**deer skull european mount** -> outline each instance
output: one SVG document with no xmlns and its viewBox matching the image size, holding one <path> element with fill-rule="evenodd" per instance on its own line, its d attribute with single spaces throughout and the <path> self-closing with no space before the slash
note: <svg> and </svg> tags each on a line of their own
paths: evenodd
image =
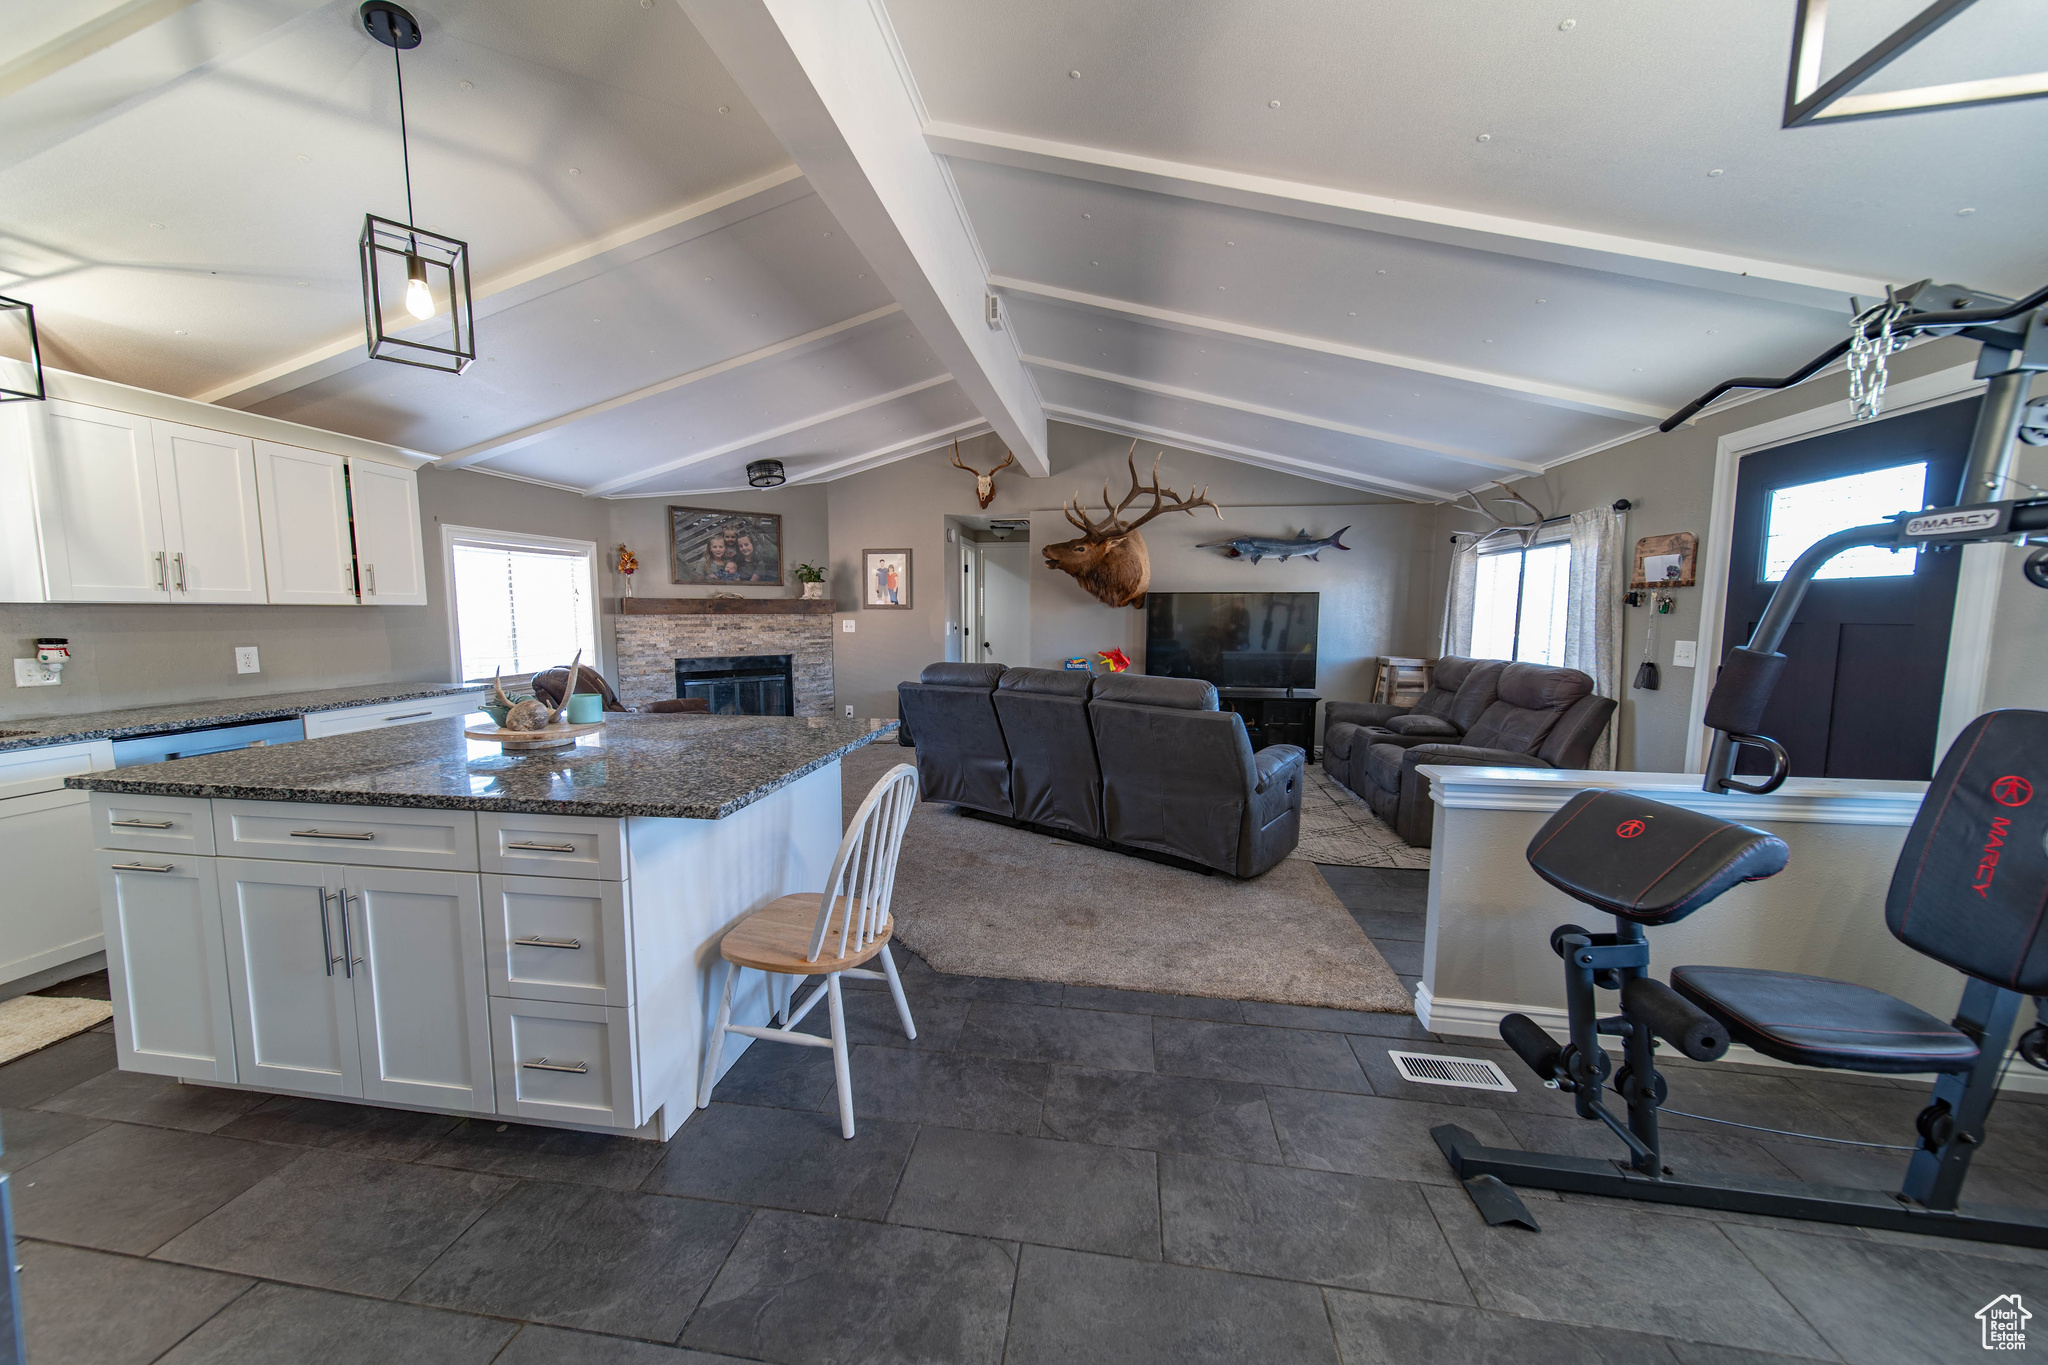
<svg viewBox="0 0 2048 1365">
<path fill-rule="evenodd" d="M 1015 462 L 1013 453 L 1006 450 L 1004 461 L 984 474 L 961 461 L 957 438 L 953 443 L 951 462 L 953 466 L 973 475 L 976 482 L 976 495 L 979 507 L 985 511 L 992 503 L 995 493 L 993 480 L 995 475 Z"/>
<path fill-rule="evenodd" d="M 1102 492 L 1108 519 L 1096 523 L 1082 509 L 1078 495 L 1064 506 L 1066 518 L 1084 533 L 1080 537 L 1044 547 L 1043 553 L 1048 567 L 1073 575 L 1083 588 L 1110 607 L 1142 606 L 1150 584 L 1149 554 L 1139 528 L 1163 512 L 1180 511 L 1192 514 L 1197 507 L 1209 507 L 1221 518 L 1221 509 L 1207 497 L 1206 488 L 1184 499 L 1169 489 L 1160 488 L 1158 477 L 1159 456 L 1155 456 L 1150 483 L 1141 483 L 1135 469 L 1135 440 L 1127 456 L 1132 488 L 1119 503 L 1111 505 L 1107 481 Z M 1122 513 L 1141 495 L 1150 493 L 1153 506 L 1127 522 Z"/>
</svg>

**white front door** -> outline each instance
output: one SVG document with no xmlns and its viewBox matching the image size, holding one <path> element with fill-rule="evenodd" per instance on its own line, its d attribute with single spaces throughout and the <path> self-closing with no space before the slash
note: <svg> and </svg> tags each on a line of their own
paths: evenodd
<svg viewBox="0 0 2048 1365">
<path fill-rule="evenodd" d="M 118 1063 L 123 1070 L 227 1082 L 238 1080 L 218 890 L 207 860 L 180 856 L 101 851 L 96 854 L 115 1025 Z"/>
<path fill-rule="evenodd" d="M 343 890 L 351 944 L 362 963 L 351 967 L 363 1071 L 362 1092 L 369 1099 L 479 1112 L 495 1112 L 490 1046 L 490 1021 L 479 883 L 475 874 L 350 866 L 344 871 Z"/>
<path fill-rule="evenodd" d="M 249 438 L 158 421 L 152 424 L 172 601 L 211 604 L 262 604 L 268 600 L 253 443 Z"/>
<path fill-rule="evenodd" d="M 354 987 L 350 977 L 363 953 L 338 908 L 343 869 L 326 865 L 224 858 L 218 860 L 219 889 L 240 1081 L 248 1084 L 339 1096 L 363 1095 Z"/>
</svg>

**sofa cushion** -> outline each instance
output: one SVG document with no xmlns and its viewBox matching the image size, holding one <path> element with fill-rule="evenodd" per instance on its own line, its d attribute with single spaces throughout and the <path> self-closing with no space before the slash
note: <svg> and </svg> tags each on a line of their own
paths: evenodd
<svg viewBox="0 0 2048 1365">
<path fill-rule="evenodd" d="M 1346 759 L 1350 756 L 1351 748 L 1365 728 L 1345 721 L 1326 725 L 1323 746 L 1325 758 Z"/>
<path fill-rule="evenodd" d="M 1470 729 L 1497 698 L 1499 679 L 1507 663 L 1497 660 L 1473 660 L 1445 717 L 1462 732 Z"/>
<path fill-rule="evenodd" d="M 1200 680 L 1117 673 L 1094 678 L 1092 696 L 1097 701 L 1204 711 L 1219 710 L 1218 694 L 1213 684 Z"/>
<path fill-rule="evenodd" d="M 1408 714 L 1391 718 L 1384 728 L 1396 734 L 1456 737 L 1462 733 L 1459 727 L 1441 716 Z"/>
<path fill-rule="evenodd" d="M 1498 697 L 1464 736 L 1463 743 L 1470 747 L 1496 749 L 1524 755 L 1534 754 L 1563 713 L 1592 691 L 1592 678 L 1576 670 L 1515 662 L 1501 671 Z"/>
<path fill-rule="evenodd" d="M 1394 745 L 1374 745 L 1368 750 L 1365 769 L 1368 781 L 1371 786 L 1390 793 L 1399 792 L 1403 760 L 1408 750 Z"/>
<path fill-rule="evenodd" d="M 919 680 L 927 685 L 978 687 L 993 690 L 1005 670 L 1002 664 L 940 662 L 925 666 Z"/>
<path fill-rule="evenodd" d="M 1082 698 L 1089 697 L 1093 676 L 1088 672 L 1015 667 L 1003 671 L 997 685 L 999 691 Z"/>
</svg>

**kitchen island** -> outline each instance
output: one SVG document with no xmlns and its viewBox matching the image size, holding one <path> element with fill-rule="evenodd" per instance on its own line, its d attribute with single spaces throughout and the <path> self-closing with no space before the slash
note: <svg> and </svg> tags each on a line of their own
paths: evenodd
<svg viewBox="0 0 2048 1365">
<path fill-rule="evenodd" d="M 839 758 L 895 728 L 895 721 L 639 714 L 609 716 L 603 730 L 559 751 L 514 755 L 463 735 L 463 720 L 446 720 L 70 777 L 90 798 L 120 1067 L 213 1084 L 665 1139 L 691 1113 L 713 999 L 717 938 L 737 919 L 783 894 L 821 888 L 841 832 Z M 735 1001 L 735 1018 L 765 1022 L 768 993 L 757 975 Z"/>
</svg>

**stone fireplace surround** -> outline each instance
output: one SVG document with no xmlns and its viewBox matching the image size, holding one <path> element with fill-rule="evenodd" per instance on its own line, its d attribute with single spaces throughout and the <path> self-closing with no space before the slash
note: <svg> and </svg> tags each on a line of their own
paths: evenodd
<svg viewBox="0 0 2048 1365">
<path fill-rule="evenodd" d="M 832 606 L 831 602 L 766 598 L 625 598 L 614 624 L 618 692 L 624 704 L 635 707 L 675 697 L 675 660 L 680 657 L 720 657 L 787 654 L 792 658 L 795 715 L 830 716 L 834 691 L 832 661 Z"/>
</svg>

